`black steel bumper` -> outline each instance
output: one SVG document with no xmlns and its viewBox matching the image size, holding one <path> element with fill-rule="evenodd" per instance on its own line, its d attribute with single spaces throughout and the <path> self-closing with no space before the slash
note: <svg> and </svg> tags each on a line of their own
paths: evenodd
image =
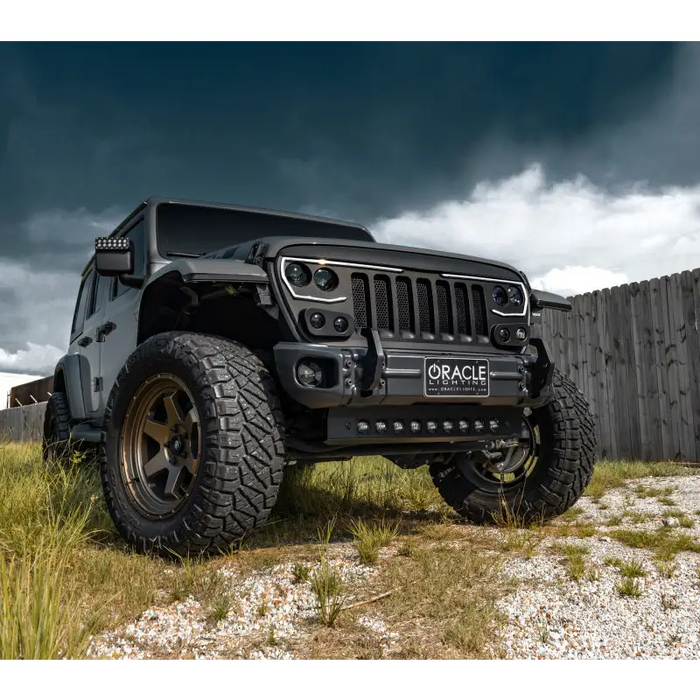
<svg viewBox="0 0 700 700">
<path fill-rule="evenodd" d="M 530 341 L 536 352 L 524 354 L 437 352 L 421 349 L 384 349 L 375 331 L 367 334 L 367 347 L 345 347 L 297 343 L 279 343 L 274 347 L 275 363 L 280 383 L 288 395 L 301 404 L 313 409 L 348 407 L 369 407 L 375 405 L 402 406 L 417 404 L 450 404 L 511 407 L 536 407 L 548 402 L 553 368 L 540 339 Z M 424 378 L 427 358 L 447 358 L 488 359 L 489 390 L 487 396 L 426 396 Z M 298 363 L 308 358 L 323 366 L 325 379 L 323 387 L 304 387 L 297 379 L 296 370 Z"/>
</svg>

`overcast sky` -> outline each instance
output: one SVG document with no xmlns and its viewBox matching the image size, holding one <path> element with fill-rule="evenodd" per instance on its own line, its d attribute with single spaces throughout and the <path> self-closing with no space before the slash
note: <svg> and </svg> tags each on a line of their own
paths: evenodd
<svg viewBox="0 0 700 700">
<path fill-rule="evenodd" d="M 617 44 L 181 44 L 0 44 L 0 371 L 47 374 L 65 349 L 79 275 L 96 236 L 107 231 L 141 200 L 153 195 L 193 198 L 316 213 L 361 221 L 383 240 L 499 258 L 519 266 L 538 286 L 569 295 L 700 266 L 700 46 L 627 43 Z"/>
</svg>

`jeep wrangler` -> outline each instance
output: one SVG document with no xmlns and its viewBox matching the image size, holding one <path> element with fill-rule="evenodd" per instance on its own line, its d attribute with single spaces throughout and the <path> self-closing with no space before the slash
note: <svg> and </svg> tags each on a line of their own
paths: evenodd
<svg viewBox="0 0 700 700">
<path fill-rule="evenodd" d="M 97 448 L 106 505 L 120 534 L 139 550 L 200 551 L 224 547 L 264 523 L 275 503 L 286 467 L 379 454 L 406 470 L 427 465 L 438 492 L 457 513 L 476 523 L 491 522 L 506 507 L 526 521 L 556 517 L 577 501 L 590 479 L 594 466 L 595 426 L 587 402 L 569 378 L 556 371 L 536 330 L 543 308 L 570 310 L 567 299 L 531 288 L 525 274 L 504 263 L 440 251 L 378 243 L 364 226 L 311 216 L 190 201 L 149 199 L 136 208 L 109 236 L 96 239 L 94 253 L 83 271 L 66 355 L 57 363 L 44 428 L 44 456 L 50 462 L 77 446 Z"/>
</svg>

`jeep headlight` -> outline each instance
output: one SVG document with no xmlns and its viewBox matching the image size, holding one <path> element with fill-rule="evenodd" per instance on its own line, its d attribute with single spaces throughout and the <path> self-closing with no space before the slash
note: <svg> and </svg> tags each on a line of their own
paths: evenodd
<svg viewBox="0 0 700 700">
<path fill-rule="evenodd" d="M 293 262 L 286 266 L 284 273 L 286 278 L 290 283 L 292 285 L 296 287 L 303 287 L 309 284 L 311 278 L 311 274 L 308 267 L 304 264 Z"/>
<path fill-rule="evenodd" d="M 315 271 L 313 276 L 315 284 L 321 291 L 328 292 L 333 291 L 338 286 L 339 282 L 338 276 L 332 269 L 325 267 L 320 267 Z"/>
</svg>

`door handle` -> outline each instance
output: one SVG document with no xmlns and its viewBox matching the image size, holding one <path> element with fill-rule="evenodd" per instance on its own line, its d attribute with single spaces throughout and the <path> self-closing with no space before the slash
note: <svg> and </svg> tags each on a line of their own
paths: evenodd
<svg viewBox="0 0 700 700">
<path fill-rule="evenodd" d="M 78 341 L 78 345 L 82 347 L 86 347 L 92 342 L 92 338 L 89 336 L 84 336 Z"/>
<path fill-rule="evenodd" d="M 117 327 L 115 323 L 111 321 L 108 321 L 103 324 L 97 327 L 96 332 L 95 338 L 96 342 L 103 342 L 106 336 L 113 331 Z"/>
</svg>

